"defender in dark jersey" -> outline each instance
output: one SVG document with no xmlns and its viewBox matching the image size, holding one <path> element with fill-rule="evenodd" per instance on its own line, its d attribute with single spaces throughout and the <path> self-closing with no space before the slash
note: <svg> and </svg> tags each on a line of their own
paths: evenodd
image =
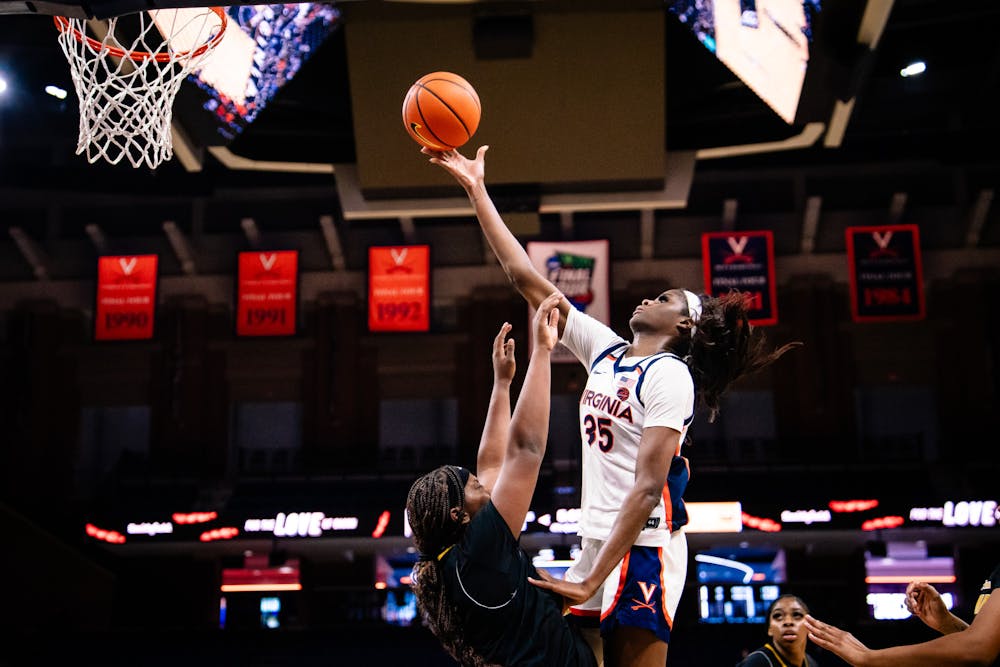
<svg viewBox="0 0 1000 667">
<path fill-rule="evenodd" d="M 938 667 L 987 667 L 1000 663 L 1000 595 L 993 594 L 1000 586 L 1000 564 L 998 564 L 980 589 L 973 622 L 968 624 L 950 612 L 935 589 L 927 584 L 914 582 L 908 586 L 905 603 L 909 611 L 931 627 L 943 633 L 942 637 L 918 644 L 875 650 L 869 649 L 850 633 L 807 616 L 805 623 L 813 642 L 837 655 L 849 664 L 858 667 L 915 667 L 927 665 Z"/>
<path fill-rule="evenodd" d="M 423 618 L 448 652 L 463 665 L 595 667 L 596 661 L 590 648 L 563 614 L 563 599 L 528 583 L 540 576 L 517 541 L 534 491 L 547 440 L 549 415 L 550 353 L 557 341 L 558 304 L 562 296 L 554 292 L 541 303 L 533 322 L 533 351 L 515 412 L 510 416 L 509 386 L 514 375 L 514 342 L 505 340 L 511 325 L 504 324 L 493 344 L 494 386 L 477 460 L 477 476 L 458 466 L 443 466 L 416 480 L 409 493 L 406 510 L 420 558 L 413 572 L 414 589 Z"/>
</svg>

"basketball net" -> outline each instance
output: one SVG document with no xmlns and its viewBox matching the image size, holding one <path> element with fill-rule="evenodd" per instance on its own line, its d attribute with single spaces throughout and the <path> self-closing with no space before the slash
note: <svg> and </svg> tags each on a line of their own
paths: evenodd
<svg viewBox="0 0 1000 667">
<path fill-rule="evenodd" d="M 61 47 L 69 62 L 80 111 L 80 128 L 76 155 L 85 153 L 90 164 L 102 159 L 116 165 L 125 157 L 136 169 L 144 165 L 154 169 L 173 155 L 171 124 L 173 103 L 185 76 L 202 67 L 222 38 L 227 24 L 226 13 L 219 7 L 179 10 L 157 10 L 109 19 L 105 28 L 103 23 L 58 16 L 54 17 Z M 138 36 L 128 42 L 118 34 L 120 18 L 127 26 L 127 32 L 134 35 L 138 21 Z M 87 36 L 88 22 L 97 39 Z"/>
</svg>

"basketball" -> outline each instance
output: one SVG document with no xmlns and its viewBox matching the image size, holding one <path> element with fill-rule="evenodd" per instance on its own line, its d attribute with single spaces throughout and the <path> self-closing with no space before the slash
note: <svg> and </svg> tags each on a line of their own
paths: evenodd
<svg viewBox="0 0 1000 667">
<path fill-rule="evenodd" d="M 481 108 L 479 96 L 471 84 L 461 76 L 450 72 L 434 72 L 421 77 L 409 89 L 404 99 L 402 113 L 404 126 L 412 138 L 420 145 L 439 151 L 444 151 L 459 147 L 469 141 L 478 128 L 481 115 Z"/>
</svg>

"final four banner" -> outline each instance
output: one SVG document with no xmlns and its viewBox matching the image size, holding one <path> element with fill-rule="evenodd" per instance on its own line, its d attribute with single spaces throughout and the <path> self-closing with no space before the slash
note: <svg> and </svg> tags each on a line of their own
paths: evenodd
<svg viewBox="0 0 1000 667">
<path fill-rule="evenodd" d="M 368 329 L 373 332 L 424 332 L 429 330 L 431 301 L 430 294 L 430 247 L 426 245 L 411 245 L 413 246 L 369 247 L 368 288 Z"/>
<path fill-rule="evenodd" d="M 297 318 L 298 252 L 294 250 L 279 251 L 263 251 L 241 252 L 238 259 L 237 320 L 237 336 L 286 336 L 295 334 Z"/>
<path fill-rule="evenodd" d="M 133 256 L 104 256 L 99 258 L 98 264 L 94 328 L 95 340 L 132 340 L 153 338 L 156 297 L 158 256 L 154 255 Z"/>
<path fill-rule="evenodd" d="M 544 276 L 579 310 L 606 324 L 610 323 L 609 263 L 610 259 L 609 243 L 606 239 L 586 241 L 550 242 L 528 242 L 526 248 L 530 259 L 535 268 Z M 577 362 L 575 356 L 564 346 L 560 345 L 553 351 L 552 360 L 560 362 Z M 534 309 L 529 308 L 529 323 L 534 315 Z"/>
<path fill-rule="evenodd" d="M 774 265 L 773 232 L 766 231 L 720 232 L 702 234 L 702 248 L 705 291 L 712 296 L 718 296 L 733 290 L 744 292 L 750 301 L 749 321 L 754 325 L 776 325 L 778 318 Z"/>
<path fill-rule="evenodd" d="M 876 322 L 924 319 L 925 313 L 921 252 L 917 224 L 859 227 L 847 227 L 846 232 L 846 243 L 849 265 L 852 317 L 855 322 Z"/>
</svg>

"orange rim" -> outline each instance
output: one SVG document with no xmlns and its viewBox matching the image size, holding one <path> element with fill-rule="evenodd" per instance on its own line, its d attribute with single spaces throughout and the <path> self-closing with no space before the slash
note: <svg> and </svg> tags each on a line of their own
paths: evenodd
<svg viewBox="0 0 1000 667">
<path fill-rule="evenodd" d="M 210 41 L 195 49 L 172 54 L 168 53 L 159 53 L 155 54 L 145 51 L 128 51 L 119 47 L 109 46 L 84 34 L 80 31 L 72 27 L 68 18 L 61 16 L 54 16 L 54 22 L 61 33 L 70 32 L 77 41 L 86 42 L 94 51 L 101 51 L 118 58 L 128 58 L 132 60 L 147 60 L 151 59 L 161 63 L 169 62 L 182 59 L 197 58 L 216 46 L 222 39 L 228 23 L 227 15 L 222 7 L 210 7 L 209 9 L 219 17 L 221 24 L 217 33 Z"/>
</svg>

